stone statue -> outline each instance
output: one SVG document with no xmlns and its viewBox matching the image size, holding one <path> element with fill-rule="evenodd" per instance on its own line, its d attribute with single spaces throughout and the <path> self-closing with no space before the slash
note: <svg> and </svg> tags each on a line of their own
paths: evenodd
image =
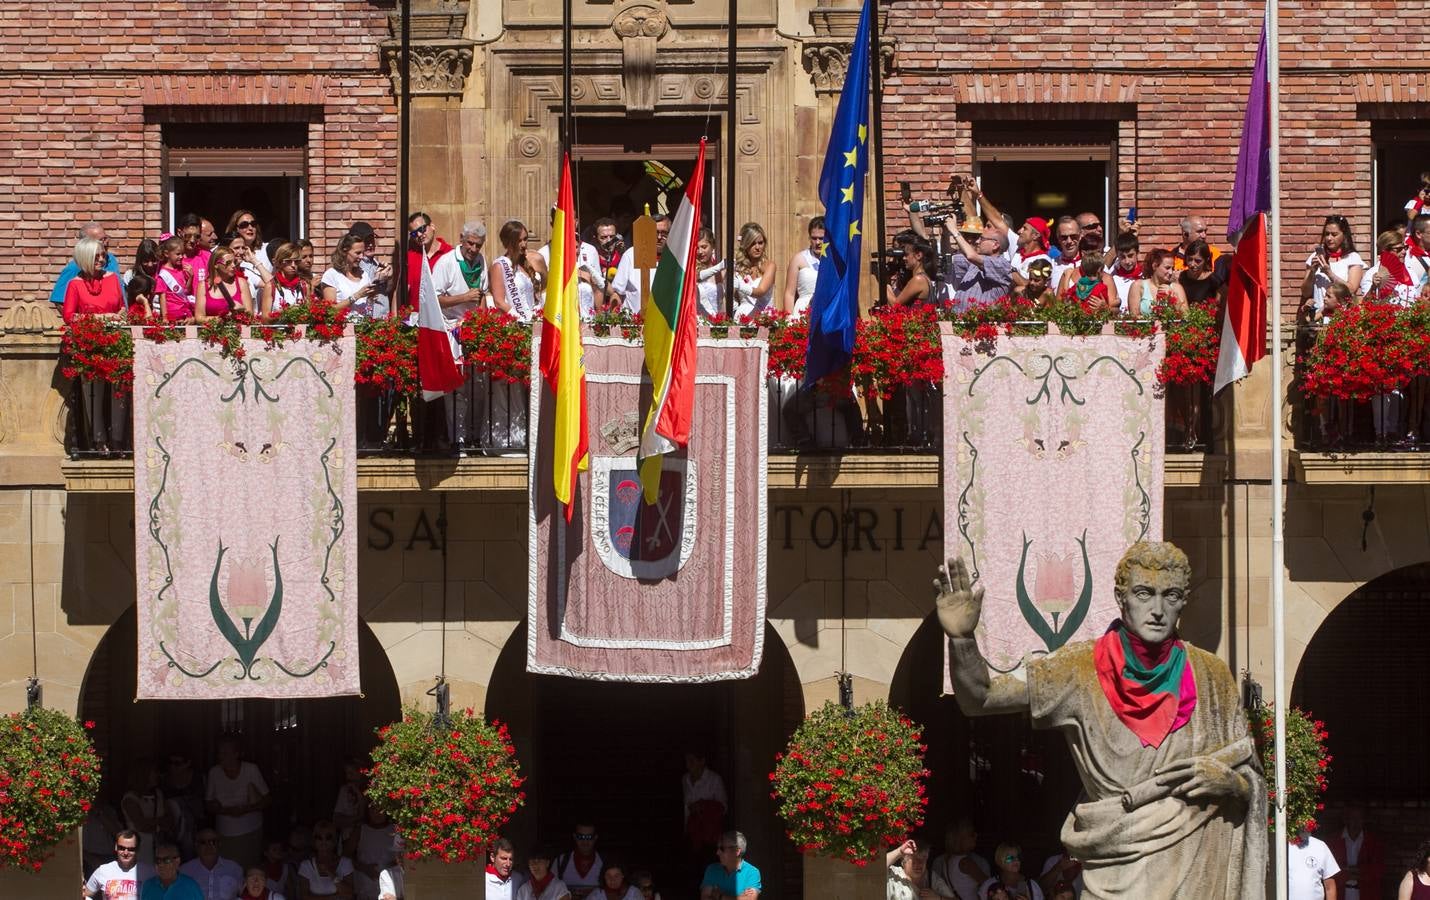
<svg viewBox="0 0 1430 900">
<path fill-rule="evenodd" d="M 1251 738 L 1236 682 L 1223 660 L 1177 639 L 1177 622 L 1186 604 L 1191 571 L 1186 555 L 1172 543 L 1133 544 L 1117 566 L 1114 588 L 1121 615 L 1100 639 L 1069 644 L 1047 655 L 1030 655 L 1014 674 L 992 674 L 973 639 L 983 600 L 983 587 L 972 585 L 962 559 L 951 559 L 936 580 L 938 617 L 950 643 L 950 672 L 960 708 L 969 716 L 1028 710 L 1035 728 L 1058 728 L 1064 733 L 1083 784 L 1083 793 L 1060 833 L 1069 854 L 1083 864 L 1084 900 L 1160 900 L 1181 897 L 1203 900 L 1261 900 L 1265 897 L 1267 849 L 1267 796 L 1259 758 Z"/>
</svg>

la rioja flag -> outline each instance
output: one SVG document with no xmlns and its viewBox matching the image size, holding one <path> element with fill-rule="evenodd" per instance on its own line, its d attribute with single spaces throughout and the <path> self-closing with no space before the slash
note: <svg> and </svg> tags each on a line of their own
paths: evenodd
<svg viewBox="0 0 1430 900">
<path fill-rule="evenodd" d="M 1271 208 L 1270 121 L 1266 28 L 1264 23 L 1249 92 L 1228 224 L 1228 238 L 1235 246 L 1213 393 L 1248 374 L 1253 364 L 1265 354 L 1268 296 L 1267 273 L 1267 214 Z"/>
<path fill-rule="evenodd" d="M 459 388 L 465 380 L 460 367 L 461 348 L 454 335 L 448 330 L 433 284 L 431 270 L 425 254 L 418 254 L 422 256 L 419 290 L 418 329 L 418 371 L 424 399 L 433 400 Z"/>
</svg>

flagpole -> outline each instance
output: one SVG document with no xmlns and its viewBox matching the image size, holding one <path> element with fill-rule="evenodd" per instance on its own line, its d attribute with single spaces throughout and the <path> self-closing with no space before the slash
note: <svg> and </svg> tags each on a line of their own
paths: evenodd
<svg viewBox="0 0 1430 900">
<path fill-rule="evenodd" d="M 1288 900 L 1288 849 L 1286 790 L 1286 723 L 1287 701 L 1284 619 L 1284 484 L 1282 468 L 1283 382 L 1281 324 L 1281 234 L 1279 86 L 1279 0 L 1267 0 L 1266 23 L 1270 125 L 1270 176 L 1271 236 L 1269 252 L 1270 282 L 1268 318 L 1271 324 L 1272 397 L 1271 446 L 1272 481 L 1271 485 L 1272 531 L 1271 587 L 1273 639 L 1275 786 L 1275 900 Z"/>
<path fill-rule="evenodd" d="M 738 9 L 736 0 L 728 0 L 727 69 L 727 98 L 723 147 L 726 165 L 725 218 L 725 285 L 726 315 L 733 318 L 735 309 L 735 290 L 734 251 L 735 245 L 736 151 L 737 56 Z"/>
<path fill-rule="evenodd" d="M 874 300 L 874 305 L 884 301 L 889 277 L 883 252 L 887 247 L 884 175 L 883 168 L 883 96 L 882 67 L 880 55 L 880 13 L 878 0 L 867 0 L 871 4 L 869 60 L 872 83 L 872 113 L 874 137 L 874 161 L 877 166 L 874 184 L 878 259 L 878 293 Z"/>
<path fill-rule="evenodd" d="M 570 154 L 572 147 L 572 136 L 574 132 L 572 117 L 573 113 L 572 100 L 572 0 L 562 0 L 562 112 L 562 125 L 560 138 L 563 154 Z M 552 236 L 553 242 L 557 238 Z"/>
</svg>

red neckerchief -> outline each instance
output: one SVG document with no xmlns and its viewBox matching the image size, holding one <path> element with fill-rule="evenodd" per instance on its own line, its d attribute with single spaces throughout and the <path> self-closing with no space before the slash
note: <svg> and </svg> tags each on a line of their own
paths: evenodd
<svg viewBox="0 0 1430 900">
<path fill-rule="evenodd" d="M 1167 660 L 1176 642 L 1174 638 L 1155 644 L 1150 644 L 1142 639 L 1129 629 L 1125 629 L 1125 634 L 1138 660 L 1145 666 L 1158 666 Z"/>
<path fill-rule="evenodd" d="M 1082 258 L 1080 254 L 1069 260 L 1065 261 L 1064 265 L 1071 267 L 1076 267 L 1080 266 L 1081 260 Z"/>
<path fill-rule="evenodd" d="M 510 880 L 511 876 L 509 874 L 507 877 L 503 878 L 493 865 L 489 863 L 486 867 L 485 871 L 489 875 L 495 876 L 498 879 L 503 883 L 505 883 Z"/>
<path fill-rule="evenodd" d="M 1113 274 L 1120 277 L 1128 279 L 1139 279 L 1144 277 L 1142 265 L 1139 261 L 1130 271 L 1125 271 L 1120 268 L 1120 264 L 1114 266 Z"/>
<path fill-rule="evenodd" d="M 423 259 L 423 251 L 409 249 L 407 253 L 408 264 L 406 276 L 407 280 L 407 306 L 414 310 L 418 308 L 420 292 L 421 271 Z M 425 257 L 429 262 L 446 252 L 450 252 L 453 248 L 438 236 L 433 243 L 433 251 Z"/>
<path fill-rule="evenodd" d="M 1040 241 L 1032 251 L 1025 252 L 1021 247 L 1017 249 L 1017 255 L 1020 261 L 1024 261 L 1042 255 L 1046 255 L 1048 251 L 1046 247 Z"/>
<path fill-rule="evenodd" d="M 533 879 L 529 882 L 532 888 L 532 897 L 539 898 L 547 886 L 554 880 L 555 876 L 553 872 L 549 871 L 543 879 Z"/>
<path fill-rule="evenodd" d="M 283 288 L 289 290 L 294 290 L 305 281 L 300 274 L 295 273 L 291 280 L 287 278 L 280 272 L 275 274 L 275 281 Z"/>
<path fill-rule="evenodd" d="M 595 860 L 595 854 L 594 852 L 584 858 L 584 865 L 582 864 L 583 860 L 583 856 L 578 852 L 573 851 L 571 858 L 571 862 L 575 867 L 576 872 L 583 878 L 591 871 L 594 866 Z"/>
<path fill-rule="evenodd" d="M 243 892 L 239 896 L 241 900 L 267 900 L 271 895 L 270 891 L 266 886 L 260 895 L 252 895 L 247 892 L 247 887 L 245 887 Z"/>
<path fill-rule="evenodd" d="M 1407 247 L 1408 255 L 1419 258 L 1430 256 L 1430 252 L 1423 248 L 1416 242 L 1408 242 Z"/>
<path fill-rule="evenodd" d="M 1344 255 L 1344 251 L 1340 251 L 1332 252 L 1326 249 L 1326 253 L 1328 261 L 1335 261 L 1341 259 Z"/>
</svg>

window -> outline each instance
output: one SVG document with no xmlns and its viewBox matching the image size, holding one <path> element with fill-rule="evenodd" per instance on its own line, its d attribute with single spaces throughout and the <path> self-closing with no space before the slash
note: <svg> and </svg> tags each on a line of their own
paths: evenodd
<svg viewBox="0 0 1430 900">
<path fill-rule="evenodd" d="M 1430 170 L 1430 127 L 1415 121 L 1373 122 L 1372 135 L 1375 149 L 1372 192 L 1375 229 L 1377 233 L 1397 221 L 1403 221 L 1407 213 L 1404 204 L 1415 197 L 1421 185 L 1420 174 Z M 1375 234 L 1361 244 L 1374 247 Z"/>
<path fill-rule="evenodd" d="M 660 118 L 647 120 L 596 118 L 576 119 L 573 176 L 578 215 L 584 230 L 601 217 L 615 218 L 619 233 L 629 236 L 631 223 L 649 206 L 652 214 L 663 212 L 673 215 L 678 208 L 697 157 L 700 137 L 705 133 L 704 118 Z M 721 221 L 718 214 L 724 201 L 719 188 L 722 173 L 718 137 L 719 122 L 711 121 L 717 132 L 709 137 L 706 153 L 706 179 L 702 207 L 702 224 Z M 665 180 L 662 168 L 676 175 L 678 185 Z"/>
<path fill-rule="evenodd" d="M 307 127 L 306 123 L 224 124 L 175 124 L 163 125 L 166 225 L 171 232 L 178 217 L 191 212 L 209 219 L 221 233 L 235 210 L 244 209 L 253 212 L 265 237 L 305 238 Z"/>
<path fill-rule="evenodd" d="M 1091 211 L 1097 213 L 1111 238 L 1111 225 L 1120 217 L 1114 207 L 1116 195 L 1116 121 L 1001 121 L 973 123 L 974 171 L 983 191 L 996 202 L 1012 224 L 1032 215 L 1047 218 L 1051 224 L 1059 216 Z"/>
</svg>

